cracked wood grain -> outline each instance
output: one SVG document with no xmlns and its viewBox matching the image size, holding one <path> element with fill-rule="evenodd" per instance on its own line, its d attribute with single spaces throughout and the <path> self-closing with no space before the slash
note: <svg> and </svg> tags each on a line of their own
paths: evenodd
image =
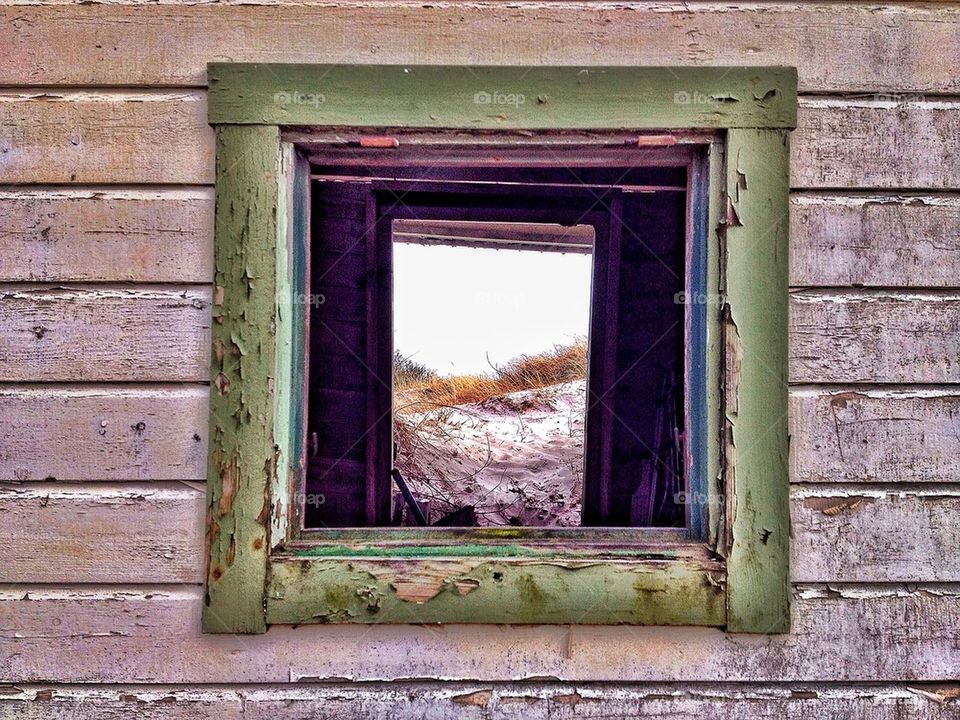
<svg viewBox="0 0 960 720">
<path fill-rule="evenodd" d="M 956 153 L 953 140 L 960 134 L 960 103 L 955 100 L 926 100 L 911 96 L 902 100 L 866 99 L 805 98 L 801 101 L 791 157 L 791 179 L 794 188 L 842 187 L 870 189 L 929 189 L 948 190 L 960 187 L 960 154 Z"/>
<path fill-rule="evenodd" d="M 0 192 L 5 211 L 0 220 L 0 281 L 90 281 L 99 282 L 122 281 L 188 283 L 208 283 L 212 278 L 213 199 L 211 190 L 204 188 L 190 190 L 44 189 L 16 189 Z"/>
<path fill-rule="evenodd" d="M 112 90 L 98 93 L 66 92 L 48 99 L 43 92 L 25 92 L 0 100 L 0 121 L 10 125 L 9 135 L 0 139 L 5 161 L 0 170 L 0 181 L 19 184 L 81 183 L 86 184 L 211 184 L 214 179 L 214 138 L 207 121 L 207 94 L 201 91 L 139 95 L 128 91 Z M 927 100 L 900 103 L 849 98 L 802 98 L 797 109 L 797 130 L 792 138 L 791 179 L 794 189 L 947 190 L 960 187 L 960 156 L 953 151 L 953 141 L 960 130 L 960 102 Z M 607 122 L 617 123 L 617 116 L 608 112 Z M 474 108 L 470 97 L 462 100 Z"/>
<path fill-rule="evenodd" d="M 2 15 L 10 37 L 0 85 L 204 86 L 207 61 L 232 58 L 250 62 L 441 64 L 667 65 L 714 66 L 749 64 L 798 67 L 801 91 L 884 93 L 958 93 L 960 80 L 954 71 L 956 46 L 960 43 L 960 11 L 945 4 L 882 7 L 820 3 L 733 3 L 721 6 L 710 3 L 639 3 L 448 2 L 422 6 L 399 2 L 359 2 L 315 7 L 285 0 L 279 3 L 205 6 L 129 2 L 79 7 L 57 3 L 4 8 Z M 38 48 L 58 48 L 58 52 L 38 55 Z M 477 43 L 484 36 L 497 37 L 497 43 Z M 419 41 L 410 43 L 411 31 Z"/>
<path fill-rule="evenodd" d="M 854 486 L 801 486 L 793 488 L 791 507 L 792 539 L 792 580 L 801 582 L 813 579 L 836 578 L 851 582 L 889 581 L 920 582 L 929 580 L 960 581 L 960 555 L 956 552 L 960 545 L 960 490 L 955 486 L 918 486 L 903 490 L 873 485 Z"/>
<path fill-rule="evenodd" d="M 797 383 L 957 383 L 960 379 L 960 295 L 954 294 L 876 292 L 866 293 L 855 291 L 839 294 L 810 291 L 795 291 L 791 297 L 790 330 L 790 381 Z"/>
<path fill-rule="evenodd" d="M 905 287 L 956 288 L 960 283 L 960 197 L 954 193 L 942 194 L 904 193 L 893 191 L 886 193 L 794 193 L 791 199 L 790 254 L 791 284 L 795 286 L 844 287 L 859 285 L 870 287 Z"/>
<path fill-rule="evenodd" d="M 37 482 L 0 484 L 0 515 L 13 538 L 0 548 L 0 581 L 200 583 L 203 578 L 203 483 L 148 482 L 102 483 Z M 553 561 L 535 557 L 495 557 L 486 556 L 431 560 L 413 568 L 390 559 L 352 558 L 349 570 L 323 559 L 282 559 L 275 575 L 270 603 L 288 618 L 310 606 L 319 617 L 336 612 L 362 614 L 377 597 L 384 615 L 406 613 L 411 619 L 428 617 L 432 609 L 416 607 L 440 596 L 440 604 L 466 600 L 488 613 L 491 598 L 523 597 L 532 603 L 556 608 L 563 594 L 550 589 L 569 582 L 582 589 L 582 596 L 564 602 L 586 602 L 591 613 L 604 611 L 604 604 L 590 605 L 604 594 L 625 604 L 618 614 L 623 618 L 645 612 L 624 600 L 632 593 L 657 595 L 656 563 L 630 562 L 628 557 L 618 558 L 621 568 L 600 590 L 589 590 L 597 560 L 584 557 Z M 792 488 L 790 509 L 792 525 L 792 580 L 808 582 L 960 582 L 960 562 L 957 557 L 960 498 L 956 485 L 803 485 Z M 714 598 L 723 567 L 688 557 L 671 560 L 667 554 L 658 561 L 673 583 L 686 585 L 691 597 Z M 693 611 L 657 609 L 665 618 Z M 364 591 L 359 595 L 345 589 L 356 579 L 355 587 Z M 382 615 L 378 609 L 367 620 L 376 621 Z M 47 562 L 50 557 L 64 557 L 64 562 Z M 532 612 L 519 602 L 517 612 Z"/>
<path fill-rule="evenodd" d="M 8 211 L 0 221 L 0 267 L 5 281 L 69 281 L 208 282 L 212 276 L 213 234 L 212 189 L 175 190 L 158 187 L 136 190 L 104 188 L 63 189 L 18 188 L 0 194 Z M 791 285 L 844 288 L 857 284 L 869 287 L 957 287 L 960 258 L 960 196 L 891 192 L 866 194 L 819 192 L 795 192 L 791 198 Z"/>
<path fill-rule="evenodd" d="M 788 717 L 794 720 L 819 720 L 824 717 L 882 720 L 936 720 L 952 710 L 960 687 L 955 684 L 891 683 L 873 685 L 814 683 L 760 684 L 698 683 L 618 684 L 615 688 L 538 680 L 518 686 L 507 683 L 448 683 L 431 680 L 419 683 L 378 683 L 355 685 L 342 682 L 316 686 L 277 685 L 243 688 L 179 685 L 159 688 L 130 685 L 91 687 L 40 685 L 0 686 L 0 708 L 9 708 L 22 720 L 73 720 L 82 709 L 95 709 L 104 717 L 120 717 L 163 709 L 166 714 L 184 720 L 288 720 L 307 717 L 352 717 L 360 705 L 370 717 L 395 717 L 400 707 L 410 717 L 450 716 L 474 707 L 481 717 L 533 720 L 541 718 L 600 718 L 653 716 L 689 719 L 712 716 L 719 705 L 729 720 L 753 720 L 758 717 Z"/>
<path fill-rule="evenodd" d="M 953 682 L 960 673 L 960 657 L 953 638 L 960 619 L 960 585 L 843 585 L 833 586 L 802 585 L 793 589 L 791 634 L 759 637 L 726 634 L 711 628 L 669 627 L 492 625 L 407 626 L 383 624 L 360 627 L 348 625 L 277 626 L 258 636 L 215 636 L 201 634 L 198 620 L 204 596 L 201 587 L 100 587 L 0 586 L 0 659 L 8 676 L 22 682 L 75 683 L 282 683 L 349 682 L 414 680 L 512 682 L 552 677 L 563 681 L 608 683 L 635 682 L 919 682 Z"/>
<path fill-rule="evenodd" d="M 0 284 L 0 381 L 13 382 L 48 381 L 192 381 L 205 380 L 210 334 L 211 291 L 207 286 L 128 286 L 18 284 Z"/>
<path fill-rule="evenodd" d="M 0 484 L 0 516 L 10 534 L 0 550 L 0 582 L 25 583 L 38 582 L 61 583 L 85 582 L 108 583 L 199 582 L 202 578 L 203 562 L 202 546 L 204 489 L 202 484 L 166 483 L 99 485 L 92 483 L 77 485 L 46 483 Z"/>
<path fill-rule="evenodd" d="M 31 184 L 110 183 L 188 183 L 211 182 L 213 168 L 213 135 L 206 121 L 206 97 L 201 91 L 156 94 L 107 91 L 102 93 L 48 92 L 28 92 L 0 94 L 0 148 L 4 161 L 0 166 L 0 182 L 13 185 Z"/>
<path fill-rule="evenodd" d="M 960 392 L 950 387 L 876 389 L 866 388 L 826 390 L 813 387 L 793 388 L 790 399 L 791 457 L 791 478 L 792 482 L 844 483 L 960 483 L 960 471 L 956 460 L 960 453 Z"/>
<path fill-rule="evenodd" d="M 0 386 L 0 425 L 4 428 L 3 449 L 0 453 L 0 481 L 69 481 L 204 480 L 206 467 L 208 418 L 208 388 L 201 385 L 170 385 L 129 385 L 121 387 L 106 385 L 39 385 L 15 384 Z"/>
</svg>

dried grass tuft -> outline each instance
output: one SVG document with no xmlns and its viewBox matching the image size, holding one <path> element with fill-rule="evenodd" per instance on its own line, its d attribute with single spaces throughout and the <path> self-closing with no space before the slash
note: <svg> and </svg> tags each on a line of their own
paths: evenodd
<svg viewBox="0 0 960 720">
<path fill-rule="evenodd" d="M 395 357 L 394 388 L 404 399 L 396 405 L 398 412 L 423 412 L 424 405 L 450 406 L 476 403 L 515 392 L 546 387 L 586 378 L 587 343 L 585 338 L 577 338 L 573 344 L 556 346 L 552 349 L 535 355 L 521 355 L 488 373 L 440 377 L 436 372 L 397 353 Z"/>
</svg>

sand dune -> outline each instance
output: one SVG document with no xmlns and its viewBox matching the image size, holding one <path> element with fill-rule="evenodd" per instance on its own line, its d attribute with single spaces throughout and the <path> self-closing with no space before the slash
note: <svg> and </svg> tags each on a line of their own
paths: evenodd
<svg viewBox="0 0 960 720">
<path fill-rule="evenodd" d="M 493 397 L 478 403 L 447 407 L 434 407 L 421 411 L 415 401 L 396 417 L 397 465 L 418 500 L 426 505 L 431 523 L 447 513 L 469 504 L 475 507 L 480 526 L 580 526 L 583 470 L 585 380 L 581 380 Z"/>
</svg>

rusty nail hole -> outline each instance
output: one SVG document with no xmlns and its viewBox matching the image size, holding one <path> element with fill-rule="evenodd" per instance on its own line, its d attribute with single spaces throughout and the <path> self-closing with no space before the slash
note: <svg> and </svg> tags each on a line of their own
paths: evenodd
<svg viewBox="0 0 960 720">
<path fill-rule="evenodd" d="M 222 570 L 219 568 L 214 568 L 212 572 L 212 576 L 214 580 L 219 580 L 222 576 Z"/>
</svg>

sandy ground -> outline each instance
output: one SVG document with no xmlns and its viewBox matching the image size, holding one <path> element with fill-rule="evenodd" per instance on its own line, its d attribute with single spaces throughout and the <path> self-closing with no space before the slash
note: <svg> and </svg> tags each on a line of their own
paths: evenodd
<svg viewBox="0 0 960 720">
<path fill-rule="evenodd" d="M 582 499 L 585 381 L 581 380 L 540 389 L 524 391 L 491 398 L 480 403 L 430 409 L 423 412 L 398 412 L 396 439 L 398 451 L 396 463 L 419 502 L 427 502 L 430 522 L 464 505 L 475 506 L 480 526 L 579 526 Z M 398 407 L 406 399 L 397 398 Z"/>
</svg>

